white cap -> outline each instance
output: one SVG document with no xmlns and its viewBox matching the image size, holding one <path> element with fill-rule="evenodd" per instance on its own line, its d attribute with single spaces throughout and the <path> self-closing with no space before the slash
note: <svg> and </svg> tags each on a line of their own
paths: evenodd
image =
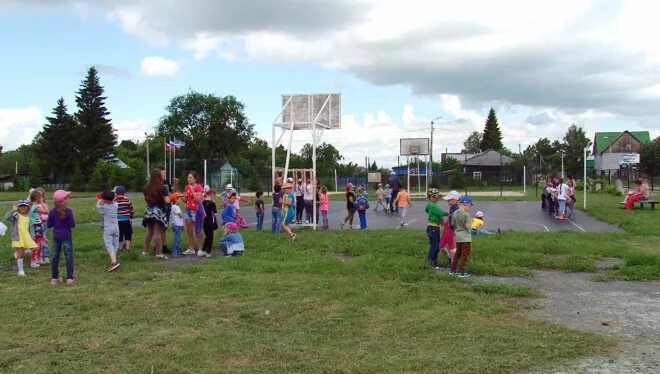
<svg viewBox="0 0 660 374">
<path fill-rule="evenodd" d="M 226 185 L 226 189 L 233 189 L 233 187 L 231 183 Z"/>
<path fill-rule="evenodd" d="M 397 172 L 393 171 L 389 174 L 394 175 L 396 175 L 396 173 Z"/>
<path fill-rule="evenodd" d="M 204 192 L 207 192 L 211 190 L 210 186 L 209 185 L 205 185 L 203 189 Z"/>
<path fill-rule="evenodd" d="M 478 211 L 475 213 L 475 217 L 479 218 L 483 218 L 484 214 L 482 211 Z"/>
<path fill-rule="evenodd" d="M 445 200 L 452 200 L 452 199 L 456 200 L 460 199 L 460 193 L 455 190 L 453 190 L 449 192 L 442 198 Z"/>
</svg>

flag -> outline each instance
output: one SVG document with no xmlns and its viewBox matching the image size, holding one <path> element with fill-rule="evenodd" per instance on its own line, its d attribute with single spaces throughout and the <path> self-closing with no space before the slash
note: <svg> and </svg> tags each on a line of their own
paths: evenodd
<svg viewBox="0 0 660 374">
<path fill-rule="evenodd" d="M 171 150 L 175 149 L 170 143 L 166 142 L 164 144 L 164 148 L 167 152 L 167 150 Z"/>
<path fill-rule="evenodd" d="M 185 145 L 186 144 L 179 140 L 176 139 L 176 138 L 172 138 L 174 139 L 170 140 L 169 145 L 175 149 L 179 149 Z"/>
</svg>

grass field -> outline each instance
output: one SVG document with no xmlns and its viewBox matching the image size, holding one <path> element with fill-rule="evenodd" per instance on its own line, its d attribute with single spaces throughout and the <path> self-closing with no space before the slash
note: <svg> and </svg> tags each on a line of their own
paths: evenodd
<svg viewBox="0 0 660 374">
<path fill-rule="evenodd" d="M 571 358 L 610 351 L 616 343 L 600 336 L 572 330 L 526 317 L 523 299 L 541 296 L 534 290 L 518 286 L 476 283 L 429 270 L 424 263 L 428 243 L 422 230 L 322 232 L 301 231 L 294 244 L 266 232 L 245 231 L 246 253 L 242 258 L 216 258 L 193 265 L 175 265 L 170 261 L 159 263 L 134 251 L 120 254 L 121 267 L 117 273 L 104 272 L 107 261 L 98 226 L 80 225 L 74 235 L 76 286 L 48 286 L 49 269 L 28 269 L 28 278 L 15 277 L 8 237 L 0 238 L 0 324 L 0 372 L 215 372 L 220 371 L 247 372 L 451 372 L 458 373 L 513 372 L 545 366 Z M 653 232 L 634 228 L 642 224 L 659 226 L 658 212 L 640 211 L 625 212 L 617 208 L 619 198 L 607 195 L 593 195 L 588 213 L 618 221 L 622 228 L 635 232 L 621 234 L 547 233 L 508 233 L 492 238 L 476 238 L 468 269 L 476 274 L 531 276 L 534 269 L 558 269 L 568 271 L 596 271 L 597 258 L 621 257 L 624 263 L 601 275 L 600 279 L 660 279 L 660 255 Z M 71 200 L 79 220 L 97 221 L 93 199 Z M 136 227 L 135 243 L 140 243 L 145 230 Z"/>
</svg>

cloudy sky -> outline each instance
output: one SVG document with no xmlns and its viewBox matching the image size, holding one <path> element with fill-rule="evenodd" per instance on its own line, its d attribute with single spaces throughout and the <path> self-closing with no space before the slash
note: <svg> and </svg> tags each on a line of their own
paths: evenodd
<svg viewBox="0 0 660 374">
<path fill-rule="evenodd" d="M 272 123 L 279 110 L 281 93 L 341 92 L 342 96 L 342 130 L 326 131 L 322 140 L 334 144 L 348 160 L 361 163 L 366 155 L 387 167 L 397 160 L 399 138 L 428 137 L 429 122 L 436 117 L 435 158 L 441 150 L 460 151 L 464 139 L 474 130 L 481 131 L 490 106 L 497 110 L 506 145 L 513 150 L 532 144 L 540 137 L 561 138 L 571 122 L 583 127 L 591 137 L 595 131 L 650 130 L 653 137 L 660 135 L 660 44 L 653 35 L 660 35 L 660 3 L 649 1 L 456 1 L 283 0 L 277 1 L 155 0 L 0 0 L 0 142 L 9 150 L 30 142 L 61 95 L 74 111 L 74 93 L 89 66 L 97 66 L 108 97 L 107 105 L 120 139 L 142 140 L 145 131 L 152 132 L 170 99 L 191 89 L 223 95 L 233 94 L 245 103 L 247 114 L 261 137 L 270 141 Z M 294 150 L 312 139 L 308 132 L 296 132 Z"/>
</svg>

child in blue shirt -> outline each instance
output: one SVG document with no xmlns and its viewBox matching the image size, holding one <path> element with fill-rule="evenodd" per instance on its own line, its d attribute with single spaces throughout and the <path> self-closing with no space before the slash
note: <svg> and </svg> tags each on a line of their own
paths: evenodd
<svg viewBox="0 0 660 374">
<path fill-rule="evenodd" d="M 238 231 L 238 226 L 235 222 L 230 222 L 224 225 L 224 233 L 220 240 L 220 247 L 225 256 L 239 256 L 243 254 L 244 250 L 244 244 L 243 239 L 241 235 Z"/>
<path fill-rule="evenodd" d="M 236 200 L 236 193 L 232 193 L 225 203 L 225 205 L 221 217 L 223 221 L 223 226 L 231 222 L 236 224 L 236 217 L 234 204 Z"/>
</svg>

